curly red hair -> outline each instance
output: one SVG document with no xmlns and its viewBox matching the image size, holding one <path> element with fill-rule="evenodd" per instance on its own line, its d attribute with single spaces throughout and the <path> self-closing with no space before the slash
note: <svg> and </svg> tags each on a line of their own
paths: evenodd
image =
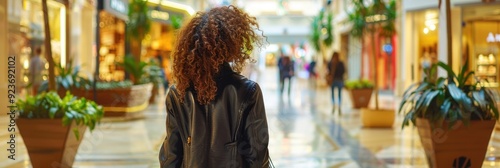
<svg viewBox="0 0 500 168">
<path fill-rule="evenodd" d="M 175 48 L 173 52 L 174 61 L 173 70 L 177 90 L 181 95 L 185 95 L 187 89 L 193 86 L 196 93 L 196 99 L 201 104 L 207 104 L 215 98 L 217 91 L 217 87 L 214 78 L 219 72 L 222 64 L 231 62 L 233 70 L 239 73 L 245 65 L 247 60 L 251 59 L 250 53 L 254 48 L 255 43 L 258 47 L 262 46 L 262 36 L 256 33 L 256 30 L 260 30 L 255 17 L 251 17 L 246 13 L 234 6 L 223 6 L 214 8 L 207 12 L 198 12 L 180 31 Z"/>
</svg>

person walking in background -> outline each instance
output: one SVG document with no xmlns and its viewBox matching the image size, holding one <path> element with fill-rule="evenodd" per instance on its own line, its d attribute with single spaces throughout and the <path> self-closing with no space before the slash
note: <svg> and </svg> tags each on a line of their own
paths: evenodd
<svg viewBox="0 0 500 168">
<path fill-rule="evenodd" d="M 167 91 L 166 102 L 167 117 L 166 122 L 166 136 L 159 152 L 159 161 L 162 168 L 197 167 L 209 168 L 222 167 L 269 167 L 269 154 L 268 150 L 269 136 L 263 96 L 260 86 L 255 82 L 240 75 L 242 69 L 251 57 L 249 54 L 255 46 L 262 47 L 262 38 L 256 31 L 260 29 L 256 20 L 235 6 L 221 6 L 205 12 L 199 12 L 180 30 L 176 45 L 173 51 L 174 60 L 173 71 L 175 82 Z"/>
<path fill-rule="evenodd" d="M 307 70 L 309 74 L 309 77 L 311 88 L 315 89 L 316 87 L 316 80 L 317 76 L 316 69 L 316 57 L 312 57 L 312 59 L 307 68 L 308 68 Z"/>
<path fill-rule="evenodd" d="M 162 78 L 162 82 L 164 89 L 164 93 L 165 95 L 169 85 L 169 83 L 165 69 L 164 63 L 162 55 L 158 53 L 154 58 L 155 58 L 158 63 L 158 65 L 160 69 L 160 74 L 161 72 L 160 77 Z"/>
<path fill-rule="evenodd" d="M 45 60 L 41 55 L 41 48 L 36 48 L 35 51 L 35 53 L 30 60 L 29 69 L 29 80 L 31 84 L 32 90 L 32 95 L 34 95 L 38 94 L 38 90 L 40 86 L 43 81 L 43 75 L 42 73 L 45 68 Z"/>
<path fill-rule="evenodd" d="M 333 107 L 332 111 L 334 112 L 337 107 L 340 113 L 341 110 L 341 98 L 342 89 L 344 85 L 344 78 L 345 68 L 344 63 L 340 60 L 338 52 L 334 52 L 328 64 L 328 74 L 327 74 L 332 80 L 330 85 L 331 87 L 331 92 Z M 338 99 L 338 105 L 336 104 L 334 90 L 337 89 Z"/>
<path fill-rule="evenodd" d="M 291 93 L 291 89 L 292 85 L 291 86 L 292 80 L 293 75 L 294 77 L 295 72 L 294 63 L 291 58 L 290 56 L 283 56 L 280 65 L 279 63 L 280 79 L 280 94 L 283 94 L 285 85 L 285 80 L 287 80 L 288 86 L 288 95 L 289 97 Z"/>
</svg>

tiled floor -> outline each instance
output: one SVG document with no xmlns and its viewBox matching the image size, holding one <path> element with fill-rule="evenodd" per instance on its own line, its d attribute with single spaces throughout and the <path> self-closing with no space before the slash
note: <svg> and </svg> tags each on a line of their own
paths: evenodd
<svg viewBox="0 0 500 168">
<path fill-rule="evenodd" d="M 259 74 L 272 74 L 267 76 L 261 75 L 256 77 L 263 91 L 270 130 L 270 154 L 275 167 L 295 167 L 299 168 L 310 167 L 345 167 L 349 168 L 366 167 L 370 168 L 383 167 L 428 167 L 416 130 L 410 127 L 401 131 L 400 124 L 400 116 L 398 116 L 393 129 L 377 129 L 361 128 L 359 118 L 359 111 L 351 108 L 348 95 L 343 92 L 342 116 L 333 115 L 329 97 L 331 93 L 325 88 L 311 89 L 305 79 L 294 79 L 292 94 L 282 96 L 277 92 L 278 84 L 276 80 L 275 69 L 269 69 Z M 144 113 L 146 117 L 138 120 L 124 121 L 105 119 L 93 133 L 87 132 L 79 149 L 74 167 L 85 168 L 101 167 L 106 168 L 140 168 L 159 167 L 157 159 L 158 150 L 165 135 L 165 115 L 163 103 L 158 103 L 149 107 Z M 16 161 L 8 160 L 6 156 L 0 158 L 0 167 L 16 168 L 31 167 L 21 138 L 17 138 Z M 500 136 L 494 134 L 487 155 L 492 161 L 485 161 L 483 167 L 499 167 L 500 163 L 496 158 L 500 156 Z M 399 101 L 394 96 L 383 94 L 380 99 L 382 107 L 395 107 Z M 6 142 L 8 138 L 6 134 L 0 134 L 0 142 Z M 0 143 L 0 149 L 7 149 L 6 143 Z M 6 125 L 7 119 L 2 118 L 0 125 Z M 1 152 L 2 157 L 7 152 Z"/>
</svg>

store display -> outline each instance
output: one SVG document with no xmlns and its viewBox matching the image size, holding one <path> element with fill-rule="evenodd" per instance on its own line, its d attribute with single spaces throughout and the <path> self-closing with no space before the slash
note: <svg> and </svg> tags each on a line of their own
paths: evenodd
<svg viewBox="0 0 500 168">
<path fill-rule="evenodd" d="M 485 54 L 487 55 L 480 54 L 477 56 L 476 65 L 476 76 L 477 76 L 479 80 L 481 80 L 486 83 L 493 84 L 493 83 L 497 83 L 499 78 L 498 75 L 498 70 L 497 66 L 498 66 L 497 58 L 498 57 L 493 54 L 489 53 L 491 54 Z"/>
</svg>

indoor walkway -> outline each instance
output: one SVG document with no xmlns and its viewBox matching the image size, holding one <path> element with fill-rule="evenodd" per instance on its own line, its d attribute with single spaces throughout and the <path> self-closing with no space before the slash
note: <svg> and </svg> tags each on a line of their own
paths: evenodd
<svg viewBox="0 0 500 168">
<path fill-rule="evenodd" d="M 419 141 L 416 129 L 409 127 L 401 131 L 399 115 L 393 129 L 370 129 L 360 127 L 359 111 L 351 109 L 349 95 L 344 90 L 341 116 L 332 113 L 332 107 L 330 101 L 330 91 L 325 88 L 310 89 L 309 82 L 305 79 L 294 79 L 292 92 L 290 96 L 285 93 L 282 97 L 278 92 L 277 71 L 273 68 L 269 68 L 255 77 L 263 91 L 268 119 L 270 138 L 269 148 L 271 157 L 275 167 L 291 168 L 320 167 L 374 168 L 381 167 L 427 167 L 425 157 Z M 93 133 L 87 132 L 78 152 L 74 167 L 83 168 L 154 168 L 159 167 L 157 156 L 161 144 L 165 135 L 165 114 L 163 101 L 159 100 L 157 104 L 150 106 L 144 113 L 146 118 L 129 121 L 122 121 L 114 119 L 104 119 Z M 11 161 L 4 157 L 0 158 L 0 167 L 18 168 L 23 167 L 31 167 L 21 138 L 18 138 L 17 151 L 17 161 Z M 399 102 L 394 96 L 382 94 L 380 99 L 382 106 L 395 108 Z M 488 159 L 494 160 L 500 155 L 498 145 L 492 143 L 488 153 Z M 484 167 L 498 167 L 499 161 L 485 161 Z M 2 135 L 0 141 L 5 142 L 8 137 Z M 5 125 L 7 120 L 2 119 L 0 124 Z M 6 148 L 5 143 L 1 143 L 2 150 Z"/>
</svg>

